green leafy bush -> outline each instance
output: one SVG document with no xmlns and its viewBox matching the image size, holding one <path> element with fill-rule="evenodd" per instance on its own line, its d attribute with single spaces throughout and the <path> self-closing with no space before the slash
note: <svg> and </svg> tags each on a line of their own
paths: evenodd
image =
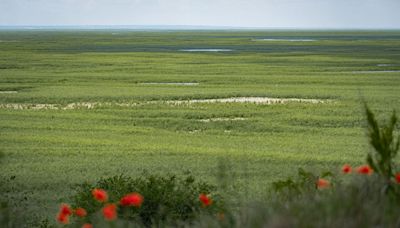
<svg viewBox="0 0 400 228">
<path fill-rule="evenodd" d="M 101 210 L 103 204 L 95 200 L 92 195 L 92 189 L 103 189 L 108 193 L 108 202 L 117 202 L 125 195 L 129 193 L 136 192 L 140 193 L 143 197 L 144 201 L 140 208 L 134 207 L 118 208 L 118 218 L 129 221 L 133 221 L 146 226 L 152 225 L 167 221 L 189 221 L 193 219 L 201 213 L 215 213 L 221 206 L 221 200 L 219 195 L 215 193 L 215 187 L 204 182 L 197 182 L 194 177 L 190 175 L 179 177 L 172 175 L 161 176 L 144 173 L 144 174 L 136 178 L 127 177 L 122 175 L 109 178 L 102 179 L 95 184 L 86 183 L 78 186 L 76 195 L 74 196 L 72 205 L 74 208 L 79 207 L 85 208 L 89 215 Z M 204 193 L 211 196 L 214 203 L 205 210 L 199 200 L 199 195 Z M 90 216 L 86 219 L 90 220 Z"/>
<path fill-rule="evenodd" d="M 323 190 L 317 190 L 298 195 L 296 197 L 283 199 L 272 193 L 270 201 L 264 202 L 260 201 L 246 205 L 241 205 L 240 212 L 233 215 L 233 224 L 228 227 L 333 227 L 399 227 L 400 202 L 392 200 L 388 194 L 381 194 L 381 187 L 384 181 L 376 175 L 348 174 L 342 174 L 349 181 L 336 183 L 329 191 Z"/>
<path fill-rule="evenodd" d="M 324 172 L 319 175 L 313 173 L 305 170 L 301 168 L 298 169 L 298 174 L 297 178 L 292 178 L 290 177 L 285 180 L 276 181 L 272 183 L 273 190 L 281 197 L 286 198 L 284 199 L 290 198 L 294 198 L 300 195 L 307 193 L 313 193 L 320 188 L 325 188 L 331 185 L 332 180 L 331 182 L 323 178 L 328 178 L 333 179 L 334 175 L 333 173 L 328 171 Z"/>
<path fill-rule="evenodd" d="M 396 171 L 394 162 L 400 146 L 400 137 L 399 135 L 396 141 L 396 134 L 395 134 L 397 119 L 396 114 L 393 110 L 393 113 L 388 124 L 382 127 L 379 126 L 379 124 L 371 110 L 366 105 L 365 107 L 368 124 L 368 131 L 369 141 L 374 150 L 373 153 L 369 153 L 367 157 L 367 161 L 376 174 L 377 174 L 381 177 L 386 181 L 383 187 L 385 192 L 392 193 L 396 192 L 395 181 L 391 181 L 398 175 L 400 170 Z"/>
<path fill-rule="evenodd" d="M 342 169 L 342 175 L 335 176 L 330 172 L 317 175 L 299 168 L 298 178 L 289 178 L 273 183 L 274 195 L 279 196 L 272 202 L 274 209 L 259 205 L 257 210 L 244 210 L 254 218 L 263 218 L 256 223 L 262 226 L 279 226 L 302 227 L 397 227 L 400 223 L 398 216 L 400 212 L 400 171 L 396 166 L 395 159 L 400 146 L 400 136 L 396 136 L 397 117 L 394 111 L 391 117 L 389 123 L 383 126 L 379 124 L 371 110 L 365 105 L 368 128 L 368 138 L 373 151 L 368 153 L 366 161 L 368 165 L 363 165 L 353 170 L 350 165 L 345 165 Z M 329 177 L 335 184 L 324 182 L 325 186 L 329 183 L 330 191 L 319 191 L 319 179 Z M 357 175 L 350 175 L 353 171 Z"/>
</svg>

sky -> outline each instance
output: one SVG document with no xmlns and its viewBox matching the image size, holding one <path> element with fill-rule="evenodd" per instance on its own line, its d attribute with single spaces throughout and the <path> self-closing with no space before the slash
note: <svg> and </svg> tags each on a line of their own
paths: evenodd
<svg viewBox="0 0 400 228">
<path fill-rule="evenodd" d="M 211 26 L 253 27 L 272 28 L 350 28 L 371 29 L 400 28 L 400 0 L 0 0 L 0 25 L 5 26 L 27 25 L 32 26 L 81 25 L 183 25 L 194 26 L 198 25 Z"/>
</svg>

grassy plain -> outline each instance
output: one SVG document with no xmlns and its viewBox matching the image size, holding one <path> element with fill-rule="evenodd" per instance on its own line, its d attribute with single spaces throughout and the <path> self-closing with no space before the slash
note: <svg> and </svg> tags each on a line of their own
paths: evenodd
<svg viewBox="0 0 400 228">
<path fill-rule="evenodd" d="M 361 98 L 365 99 L 372 109 L 383 116 L 400 106 L 400 31 L 183 31 L 147 32 L 118 30 L 76 31 L 11 31 L 0 31 L 0 91 L 17 91 L 17 93 L 0 93 L 0 104 L 51 104 L 64 105 L 81 102 L 94 102 L 110 104 L 92 109 L 82 108 L 64 110 L 0 108 L 0 150 L 6 155 L 1 161 L 0 177 L 6 180 L 15 175 L 12 185 L 2 190 L 18 204 L 27 205 L 26 210 L 33 215 L 52 217 L 57 209 L 58 203 L 67 199 L 74 184 L 120 174 L 135 176 L 146 170 L 157 173 L 181 173 L 189 170 L 200 179 L 214 182 L 219 162 L 229 163 L 236 178 L 238 194 L 253 198 L 264 194 L 272 181 L 294 174 L 299 166 L 310 169 L 337 168 L 344 163 L 356 165 L 362 163 L 368 150 Z M 161 101 L 228 97 L 318 98 L 332 101 L 320 104 L 295 103 L 268 105 L 244 103 L 174 105 L 154 101 Z M 220 48 L 233 50 L 219 53 L 184 52 L 180 49 Z M 195 82 L 200 84 L 192 85 L 142 84 L 149 82 Z M 310 42 L 292 41 L 254 41 L 272 39 L 316 39 Z M 218 121 L 199 121 L 214 118 L 243 118 L 238 120 Z M 138 103 L 132 107 L 122 107 L 115 104 Z"/>
</svg>

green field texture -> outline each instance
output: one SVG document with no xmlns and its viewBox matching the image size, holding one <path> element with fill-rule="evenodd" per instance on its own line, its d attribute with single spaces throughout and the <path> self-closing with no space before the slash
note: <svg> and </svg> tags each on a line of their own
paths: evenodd
<svg viewBox="0 0 400 228">
<path fill-rule="evenodd" d="M 29 205 L 26 210 L 37 216 L 53 216 L 60 202 L 69 199 L 72 185 L 120 174 L 136 176 L 144 170 L 156 173 L 182 173 L 189 170 L 199 179 L 214 182 L 220 162 L 230 164 L 237 183 L 237 193 L 254 199 L 266 193 L 271 182 L 295 174 L 298 168 L 303 167 L 312 170 L 329 169 L 338 170 L 343 163 L 362 164 L 369 149 L 366 137 L 363 101 L 367 102 L 381 120 L 400 105 L 400 31 L 182 31 L 146 32 L 121 30 L 71 31 L 26 31 L 2 30 L 0 34 L 0 105 L 13 104 L 52 104 L 62 106 L 82 102 L 105 104 L 94 108 L 22 110 L 0 107 L 0 150 L 6 155 L 0 162 L 0 177 L 6 179 L 15 176 L 12 187 L 6 187 L 6 195 Z M 247 103 L 222 103 L 173 105 L 164 101 L 231 97 L 312 98 L 328 101 L 320 104 L 296 103 L 266 105 Z M 231 49 L 231 52 L 183 52 L 182 49 L 208 49 Z M 261 41 L 256 39 L 314 39 L 312 42 L 290 41 Z M 152 84 L 151 83 L 175 83 L 200 83 L 197 85 Z M 137 104 L 124 108 L 117 104 Z"/>
</svg>

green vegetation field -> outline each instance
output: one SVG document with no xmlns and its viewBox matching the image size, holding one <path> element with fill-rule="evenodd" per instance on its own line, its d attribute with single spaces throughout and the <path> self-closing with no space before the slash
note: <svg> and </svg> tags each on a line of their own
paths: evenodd
<svg viewBox="0 0 400 228">
<path fill-rule="evenodd" d="M 27 205 L 26 211 L 37 217 L 54 215 L 60 202 L 68 199 L 73 185 L 119 174 L 134 176 L 145 170 L 156 173 L 182 173 L 189 170 L 198 178 L 213 182 L 218 172 L 218 163 L 230 164 L 237 183 L 237 192 L 252 199 L 264 194 L 272 181 L 294 174 L 300 166 L 310 169 L 339 168 L 344 162 L 359 166 L 365 159 L 365 154 L 369 149 L 365 133 L 362 99 L 366 100 L 373 110 L 379 113 L 381 118 L 400 106 L 400 31 L 181 31 L 147 32 L 114 30 L 80 31 L 4 31 L 0 32 L 0 150 L 6 155 L 1 161 L 0 176 L 3 180 L 16 177 L 2 194 L 13 199 L 17 205 Z M 293 102 L 285 104 L 222 103 L 203 103 L 176 105 L 162 101 L 232 97 L 311 98 L 327 101 L 319 104 Z M 183 52 L 182 49 L 232 49 L 228 52 Z M 92 108 L 70 106 L 74 103 L 100 104 Z M 39 104 L 53 105 L 60 108 L 37 108 Z M 199 83 L 192 85 L 150 83 Z M 309 39 L 315 41 L 291 41 L 290 39 Z"/>
</svg>

